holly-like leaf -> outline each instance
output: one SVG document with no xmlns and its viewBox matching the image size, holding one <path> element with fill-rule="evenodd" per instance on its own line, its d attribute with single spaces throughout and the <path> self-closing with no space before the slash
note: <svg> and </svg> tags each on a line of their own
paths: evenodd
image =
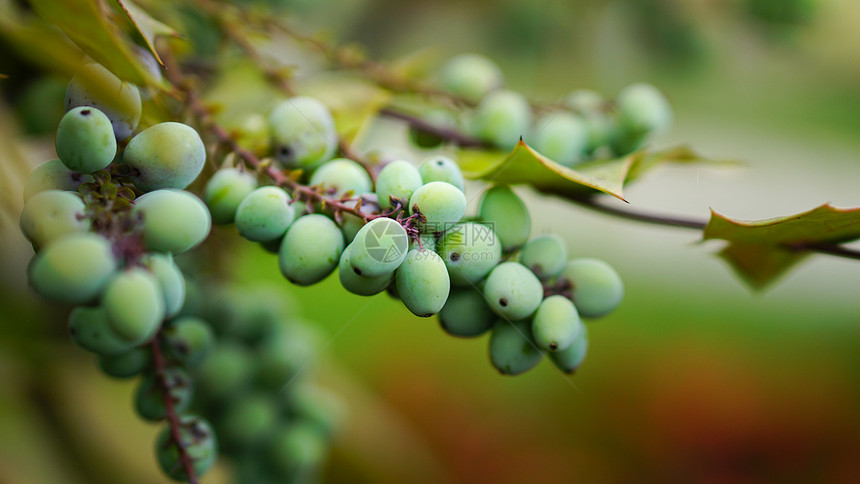
<svg viewBox="0 0 860 484">
<path fill-rule="evenodd" d="M 158 85 L 159 81 L 151 74 L 133 50 L 134 43 L 122 29 L 123 22 L 119 22 L 116 9 L 107 4 L 105 0 L 29 0 L 38 15 L 47 22 L 59 28 L 73 42 L 97 62 L 103 65 L 121 79 L 141 85 Z"/>
<path fill-rule="evenodd" d="M 720 239 L 730 243 L 719 253 L 736 271 L 742 279 L 756 289 L 762 289 L 782 275 L 791 267 L 811 252 L 802 248 L 821 243 L 842 243 L 860 238 L 860 208 L 850 209 L 838 209 L 828 204 L 800 214 L 759 221 L 742 221 L 731 219 L 712 211 L 710 220 L 703 233 L 703 240 Z"/>
<path fill-rule="evenodd" d="M 116 0 L 118 4 L 144 40 L 149 50 L 160 65 L 164 65 L 154 46 L 156 38 L 160 36 L 173 37 L 177 38 L 181 37 L 175 30 L 163 23 L 154 19 L 142 9 L 129 0 Z"/>
<path fill-rule="evenodd" d="M 626 183 L 640 176 L 647 171 L 665 162 L 686 163 L 711 161 L 682 146 L 656 152 L 638 151 L 617 159 L 587 161 L 572 168 L 566 167 L 542 155 L 521 140 L 508 155 L 497 152 L 488 152 L 484 150 L 461 150 L 459 157 L 461 168 L 465 176 L 469 178 L 501 183 L 531 185 L 539 191 L 569 198 L 581 198 L 600 191 L 626 201 L 623 195 L 623 188 Z"/>
</svg>

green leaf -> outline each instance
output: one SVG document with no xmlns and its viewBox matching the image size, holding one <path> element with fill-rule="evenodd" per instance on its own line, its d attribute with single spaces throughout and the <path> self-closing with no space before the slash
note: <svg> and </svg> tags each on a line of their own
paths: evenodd
<svg viewBox="0 0 860 484">
<path fill-rule="evenodd" d="M 160 65 L 164 65 L 154 46 L 156 38 L 160 36 L 173 37 L 177 38 L 181 37 L 175 30 L 163 23 L 154 19 L 142 9 L 129 0 L 115 0 L 139 33 L 146 43 L 148 48 Z"/>
<path fill-rule="evenodd" d="M 468 149 L 461 150 L 459 158 L 464 175 L 468 178 L 508 184 L 528 184 L 542 192 L 576 199 L 602 192 L 626 201 L 623 195 L 624 185 L 663 163 L 728 163 L 708 159 L 683 146 L 655 152 L 637 151 L 621 158 L 589 161 L 577 165 L 573 168 L 566 167 L 540 154 L 521 140 L 509 154 Z"/>
<path fill-rule="evenodd" d="M 804 213 L 759 221 L 742 221 L 731 219 L 712 211 L 710 220 L 703 233 L 703 240 L 719 239 L 729 241 L 728 245 L 720 252 L 720 256 L 732 266 L 742 279 L 756 289 L 763 289 L 810 253 L 802 247 L 818 243 L 842 243 L 860 238 L 860 208 L 850 209 L 839 209 L 827 204 Z"/>
<path fill-rule="evenodd" d="M 29 0 L 38 15 L 47 22 L 59 28 L 79 47 L 91 57 L 123 80 L 142 85 L 158 86 L 159 82 L 146 68 L 133 50 L 134 42 L 121 28 L 122 22 L 117 21 L 117 12 L 106 4 L 106 0 Z"/>
</svg>

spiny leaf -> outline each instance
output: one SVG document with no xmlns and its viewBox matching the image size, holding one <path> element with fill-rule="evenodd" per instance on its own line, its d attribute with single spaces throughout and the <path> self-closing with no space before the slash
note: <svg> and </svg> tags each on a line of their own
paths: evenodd
<svg viewBox="0 0 860 484">
<path fill-rule="evenodd" d="M 731 219 L 712 211 L 710 220 L 703 233 L 703 240 L 721 239 L 730 242 L 719 254 L 736 270 L 742 279 L 756 289 L 762 289 L 775 280 L 810 252 L 801 250 L 803 246 L 816 243 L 842 243 L 860 238 L 860 208 L 848 209 L 839 209 L 827 204 L 804 213 L 759 221 L 742 221 Z"/>
<path fill-rule="evenodd" d="M 655 152 L 638 151 L 620 158 L 589 161 L 577 165 L 573 168 L 566 167 L 542 155 L 521 140 L 508 155 L 498 152 L 488 152 L 484 150 L 461 150 L 459 158 L 464 177 L 502 183 L 531 185 L 539 191 L 569 198 L 580 198 L 600 191 L 626 201 L 623 195 L 623 185 L 664 162 L 683 163 L 704 162 L 715 163 L 725 163 L 711 161 L 683 146 Z"/>
<path fill-rule="evenodd" d="M 134 52 L 132 40 L 121 30 L 120 23 L 116 21 L 115 12 L 102 0 L 66 0 L 62 1 L 46 0 L 31 0 L 30 3 L 38 15 L 47 22 L 57 27 L 65 33 L 69 39 L 95 60 L 122 79 L 141 85 L 158 85 L 159 81 L 149 72 Z"/>
<path fill-rule="evenodd" d="M 175 30 L 163 23 L 154 19 L 142 9 L 129 0 L 116 0 L 118 4 L 144 40 L 149 50 L 160 65 L 164 65 L 154 46 L 155 40 L 158 36 L 177 37 L 181 37 Z"/>
</svg>

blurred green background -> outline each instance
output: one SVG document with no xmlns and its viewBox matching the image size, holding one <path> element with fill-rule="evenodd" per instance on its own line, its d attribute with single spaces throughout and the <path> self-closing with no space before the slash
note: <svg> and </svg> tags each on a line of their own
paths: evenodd
<svg viewBox="0 0 860 484">
<path fill-rule="evenodd" d="M 365 299 L 347 294 L 333 277 L 312 288 L 293 287 L 279 276 L 275 257 L 239 240 L 229 228 L 215 232 L 226 268 L 242 285 L 270 281 L 295 303 L 295 313 L 319 326 L 325 334 L 312 372 L 344 398 L 350 412 L 325 470 L 327 482 L 857 482 L 860 478 L 860 276 L 856 262 L 816 255 L 764 294 L 752 294 L 714 254 L 720 245 L 699 244 L 697 233 L 615 220 L 522 189 L 534 217 L 533 233 L 557 232 L 569 241 L 571 255 L 601 257 L 616 266 L 626 283 L 626 299 L 618 311 L 590 326 L 590 354 L 577 375 L 565 379 L 546 362 L 530 373 L 514 378 L 500 376 L 489 364 L 485 339 L 457 340 L 444 334 L 434 319 L 417 319 L 385 294 Z M 593 88 L 610 97 L 632 81 L 651 81 L 667 94 L 676 110 L 676 126 L 654 144 L 662 146 L 686 142 L 712 157 L 743 159 L 748 166 L 728 170 L 694 166 L 661 168 L 626 191 L 633 208 L 706 217 L 710 208 L 732 217 L 753 219 L 788 215 L 828 202 L 845 208 L 860 204 L 860 4 L 850 0 L 804 1 L 794 17 L 781 0 L 770 17 L 743 1 L 622 0 L 602 1 L 301 1 L 278 10 L 311 31 L 324 28 L 339 40 L 363 43 L 375 57 L 394 58 L 427 48 L 440 60 L 461 52 L 482 52 L 498 60 L 510 85 L 534 98 L 554 100 L 577 88 Z M 39 301 L 26 287 L 24 269 L 32 251 L 17 230 L 22 180 L 30 168 L 53 156 L 53 135 L 23 135 L 28 120 L 17 110 L 23 90 L 6 90 L 0 80 L 0 168 L 2 172 L 0 262 L 0 483 L 163 482 L 150 447 L 157 428 L 134 417 L 131 405 L 134 383 L 111 381 L 99 373 L 92 357 L 74 346 L 65 335 L 64 310 Z M 360 148 L 404 145 L 403 127 L 381 122 Z M 38 71 L 0 46 L 0 66 L 15 65 Z M 202 482 L 225 482 L 225 473 L 215 471 Z M 467 198 L 477 198 L 481 186 L 469 185 Z M 53 130 L 51 108 L 46 105 L 44 122 Z"/>
</svg>

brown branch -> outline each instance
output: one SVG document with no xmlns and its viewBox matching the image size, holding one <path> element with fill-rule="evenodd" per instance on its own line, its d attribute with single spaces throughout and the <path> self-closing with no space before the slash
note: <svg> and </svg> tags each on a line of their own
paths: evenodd
<svg viewBox="0 0 860 484">
<path fill-rule="evenodd" d="M 591 210 L 629 220 L 671 227 L 676 227 L 701 231 L 707 226 L 708 222 L 704 220 L 650 213 L 632 210 L 627 208 L 614 207 L 598 202 L 595 197 L 570 199 L 575 203 Z M 837 244 L 818 242 L 806 242 L 808 243 L 785 244 L 784 247 L 790 250 L 800 252 L 808 251 L 856 260 L 860 260 L 860 251 Z"/>
<path fill-rule="evenodd" d="M 451 142 L 461 147 L 472 148 L 488 148 L 492 146 L 479 139 L 468 136 L 454 129 L 446 128 L 437 126 L 413 115 L 387 107 L 379 111 L 380 115 L 400 120 L 407 123 L 410 126 L 425 133 L 430 134 Z"/>
<path fill-rule="evenodd" d="M 179 456 L 179 460 L 186 474 L 189 484 L 198 484 L 199 482 L 195 473 L 191 459 L 184 446 L 181 438 L 180 429 L 181 425 L 175 409 L 173 400 L 170 394 L 171 389 L 165 377 L 165 372 L 166 368 L 164 358 L 160 346 L 159 339 L 160 329 L 158 334 L 155 335 L 150 342 L 151 351 L 155 368 L 155 372 L 162 392 L 165 409 L 165 415 L 169 425 L 171 437 L 176 445 Z"/>
</svg>

